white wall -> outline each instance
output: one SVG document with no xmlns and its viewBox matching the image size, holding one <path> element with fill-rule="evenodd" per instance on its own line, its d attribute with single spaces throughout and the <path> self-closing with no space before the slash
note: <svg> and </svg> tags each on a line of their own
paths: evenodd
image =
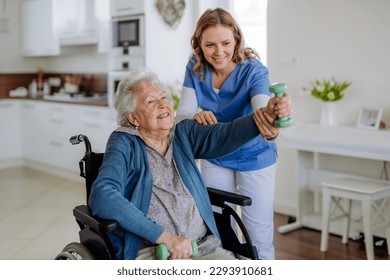
<svg viewBox="0 0 390 280">
<path fill-rule="evenodd" d="M 340 102 L 339 116 L 341 124 L 351 124 L 356 122 L 359 107 L 365 105 L 374 107 L 381 106 L 386 110 L 384 118 L 390 125 L 390 102 L 385 98 L 388 87 L 386 81 L 390 73 L 390 57 L 388 53 L 390 48 L 390 19 L 388 15 L 390 8 L 390 1 L 384 0 L 326 0 L 271 0 L 268 5 L 268 61 L 270 72 L 270 76 L 273 81 L 283 81 L 287 83 L 289 90 L 293 95 L 295 107 L 295 121 L 318 121 L 319 117 L 320 102 L 311 98 L 300 96 L 301 88 L 308 85 L 313 78 L 329 78 L 333 76 L 338 80 L 351 80 L 350 95 Z"/>
<path fill-rule="evenodd" d="M 192 0 L 186 2 L 186 6 L 180 23 L 175 30 L 165 23 L 155 7 L 155 1 L 149 1 L 145 2 L 146 12 L 145 16 L 146 28 L 146 65 L 155 71 L 162 81 L 170 83 L 174 83 L 179 80 L 182 82 L 184 78 L 185 67 L 191 54 L 191 49 L 190 40 L 194 30 L 197 21 L 199 17 L 207 8 L 222 7 L 229 9 L 232 0 L 215 0 L 211 1 L 207 0 Z"/>
<path fill-rule="evenodd" d="M 321 79 L 335 77 L 337 81 L 350 80 L 352 84 L 349 90 L 349 95 L 337 104 L 337 112 L 339 124 L 354 126 L 358 117 L 359 111 L 362 106 L 377 108 L 382 107 L 384 111 L 383 119 L 390 128 L 390 102 L 387 96 L 389 92 L 387 81 L 390 73 L 390 18 L 387 14 L 390 10 L 390 1 L 386 0 L 309 0 L 273 0 L 268 2 L 268 64 L 271 82 L 286 82 L 294 104 L 294 111 L 293 118 L 295 122 L 318 123 L 321 109 L 321 102 L 313 98 L 301 95 L 301 87 L 308 86 L 311 80 L 317 78 Z M 296 161 L 295 154 L 289 150 L 279 149 L 279 161 L 275 207 L 283 212 L 290 211 L 296 207 L 296 190 L 291 183 L 295 180 L 295 174 Z"/>
<path fill-rule="evenodd" d="M 74 72 L 77 73 L 107 73 L 108 67 L 108 62 L 107 53 L 98 53 L 97 45 L 82 45 L 80 46 L 61 46 L 61 52 L 60 56 L 51 57 L 47 59 L 47 71 L 51 72 L 64 73 Z"/>
<path fill-rule="evenodd" d="M 145 60 L 146 66 L 154 70 L 163 82 L 173 82 L 177 79 L 184 80 L 184 72 L 186 64 L 190 54 L 190 39 L 193 21 L 190 4 L 186 1 L 186 6 L 179 24 L 176 29 L 172 29 L 162 18 L 155 6 L 155 1 L 147 1 L 146 4 L 145 22 L 146 28 L 145 48 L 146 55 Z"/>
</svg>

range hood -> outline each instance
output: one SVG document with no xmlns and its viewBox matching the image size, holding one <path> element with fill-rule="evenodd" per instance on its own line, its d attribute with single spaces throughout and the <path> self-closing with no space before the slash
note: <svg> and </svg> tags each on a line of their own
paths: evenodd
<svg viewBox="0 0 390 280">
<path fill-rule="evenodd" d="M 76 35 L 64 36 L 60 38 L 60 45 L 62 46 L 66 46 L 85 45 L 89 45 L 98 44 L 99 40 L 98 34 L 94 33 L 90 33 L 92 34 L 80 34 Z"/>
</svg>

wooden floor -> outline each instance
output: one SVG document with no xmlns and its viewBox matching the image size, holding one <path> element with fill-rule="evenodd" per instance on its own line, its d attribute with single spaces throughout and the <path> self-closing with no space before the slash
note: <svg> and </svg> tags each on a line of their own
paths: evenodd
<svg viewBox="0 0 390 280">
<path fill-rule="evenodd" d="M 320 252 L 320 246 L 321 232 L 319 231 L 304 228 L 284 234 L 277 233 L 277 227 L 287 223 L 288 217 L 284 215 L 275 214 L 275 231 L 274 242 L 276 259 L 281 260 L 362 260 L 366 259 L 366 254 L 363 242 L 359 241 L 349 240 L 347 245 L 341 243 L 341 236 L 330 235 L 329 242 L 329 248 L 327 252 Z M 375 259 L 382 260 L 390 260 L 390 256 L 388 256 L 386 243 L 384 246 L 375 246 Z"/>
</svg>

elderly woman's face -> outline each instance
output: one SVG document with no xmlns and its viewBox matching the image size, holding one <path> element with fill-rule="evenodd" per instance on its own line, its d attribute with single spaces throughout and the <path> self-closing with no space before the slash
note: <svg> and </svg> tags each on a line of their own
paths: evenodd
<svg viewBox="0 0 390 280">
<path fill-rule="evenodd" d="M 137 126 L 140 132 L 146 134 L 151 134 L 167 132 L 173 127 L 174 119 L 174 110 L 164 90 L 162 90 L 158 85 L 151 85 L 148 83 L 143 83 L 135 90 L 136 100 L 136 108 L 134 112 L 130 113 L 128 117 L 130 122 L 134 125 Z"/>
</svg>

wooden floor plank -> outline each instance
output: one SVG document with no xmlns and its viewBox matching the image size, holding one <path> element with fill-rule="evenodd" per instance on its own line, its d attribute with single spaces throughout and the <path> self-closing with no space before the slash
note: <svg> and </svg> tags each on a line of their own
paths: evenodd
<svg viewBox="0 0 390 280">
<path fill-rule="evenodd" d="M 366 254 L 363 241 L 355 241 L 350 239 L 347 245 L 341 243 L 341 236 L 330 235 L 329 242 L 329 248 L 327 252 L 320 252 L 320 245 L 321 233 L 322 232 L 305 228 L 300 229 L 284 234 L 277 233 L 277 228 L 281 225 L 286 224 L 288 220 L 287 216 L 279 214 L 275 214 L 275 233 L 274 237 L 275 253 L 276 259 L 283 260 L 362 260 L 366 259 Z M 390 256 L 388 256 L 386 243 L 384 246 L 375 246 L 375 259 L 380 260 L 390 260 Z"/>
</svg>

